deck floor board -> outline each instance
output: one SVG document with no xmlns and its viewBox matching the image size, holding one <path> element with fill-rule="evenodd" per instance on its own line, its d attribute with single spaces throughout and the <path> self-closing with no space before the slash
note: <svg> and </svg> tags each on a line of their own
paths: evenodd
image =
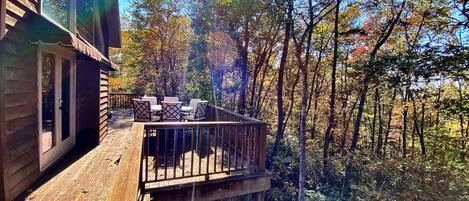
<svg viewBox="0 0 469 201">
<path fill-rule="evenodd" d="M 122 111 L 115 114 L 110 121 L 110 127 L 108 136 L 103 141 L 100 145 L 85 153 L 78 153 L 81 151 L 73 151 L 65 156 L 60 162 L 47 171 L 45 175 L 21 196 L 17 199 L 22 200 L 32 200 L 36 201 L 47 200 L 104 200 L 118 167 L 118 161 L 122 153 L 126 134 L 130 132 L 132 121 L 132 115 L 127 111 Z"/>
</svg>

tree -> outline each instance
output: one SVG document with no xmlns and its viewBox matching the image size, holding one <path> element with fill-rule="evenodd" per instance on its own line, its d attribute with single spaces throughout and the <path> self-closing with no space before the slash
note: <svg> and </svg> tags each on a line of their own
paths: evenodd
<svg viewBox="0 0 469 201">
<path fill-rule="evenodd" d="M 335 106 L 336 84 L 336 74 L 338 54 L 338 45 L 339 29 L 338 31 L 339 22 L 340 0 L 337 0 L 335 8 L 334 31 L 334 43 L 333 60 L 332 64 L 331 83 L 331 89 L 329 109 L 328 125 L 326 131 L 324 135 L 323 158 L 323 175 L 327 181 L 329 166 L 328 168 L 329 155 L 329 146 L 331 139 L 332 134 L 333 136 L 333 130 L 335 123 Z"/>
<path fill-rule="evenodd" d="M 354 129 L 353 133 L 352 142 L 347 155 L 346 163 L 344 180 L 343 184 L 342 197 L 345 198 L 349 195 L 350 183 L 352 167 L 354 152 L 356 148 L 358 140 L 360 129 L 361 120 L 366 99 L 366 95 L 368 90 L 370 79 L 374 72 L 373 71 L 365 72 L 363 80 L 363 88 L 361 92 L 361 96 L 358 107 L 356 118 L 354 124 Z M 380 34 L 376 43 L 370 53 L 369 59 L 367 64 L 370 68 L 375 61 L 378 51 L 381 47 L 391 35 L 393 31 L 395 26 L 399 20 L 406 2 L 406 1 L 402 2 L 398 12 L 386 25 L 384 31 Z"/>
<path fill-rule="evenodd" d="M 279 149 L 280 143 L 284 135 L 284 116 L 285 116 L 283 108 L 283 86 L 285 69 L 289 48 L 290 35 L 291 33 L 293 18 L 292 12 L 293 12 L 293 0 L 288 0 L 281 6 L 286 8 L 286 19 L 284 19 L 285 26 L 284 31 L 284 36 L 282 53 L 280 61 L 279 70 L 278 68 L 277 89 L 277 134 L 275 140 L 274 146 L 271 153 L 270 158 L 269 164 L 271 164 L 273 159 L 277 153 L 278 149 Z"/>
</svg>

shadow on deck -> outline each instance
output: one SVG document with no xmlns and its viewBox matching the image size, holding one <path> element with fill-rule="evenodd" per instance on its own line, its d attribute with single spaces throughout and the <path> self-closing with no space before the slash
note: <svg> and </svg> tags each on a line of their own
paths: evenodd
<svg viewBox="0 0 469 201">
<path fill-rule="evenodd" d="M 92 149 L 75 148 L 70 152 L 62 157 L 59 161 L 46 171 L 42 177 L 17 199 L 20 200 L 104 200 L 119 165 L 119 160 L 122 153 L 125 137 L 130 131 L 133 121 L 132 113 L 128 110 L 114 111 L 111 119 L 109 119 L 109 133 L 100 145 Z"/>
</svg>

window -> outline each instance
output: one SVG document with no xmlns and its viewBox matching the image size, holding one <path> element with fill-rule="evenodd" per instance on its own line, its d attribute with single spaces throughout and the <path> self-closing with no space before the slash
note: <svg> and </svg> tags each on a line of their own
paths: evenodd
<svg viewBox="0 0 469 201">
<path fill-rule="evenodd" d="M 42 14 L 46 16 L 51 20 L 58 24 L 67 29 L 70 29 L 70 1 L 68 0 L 43 0 L 42 3 Z"/>
</svg>

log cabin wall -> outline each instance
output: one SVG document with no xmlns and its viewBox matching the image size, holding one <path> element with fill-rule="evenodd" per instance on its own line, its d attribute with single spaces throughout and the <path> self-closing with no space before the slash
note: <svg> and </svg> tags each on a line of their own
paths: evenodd
<svg viewBox="0 0 469 201">
<path fill-rule="evenodd" d="M 1 43 L 3 52 L 1 73 L 2 81 L 1 95 L 3 99 L 1 103 L 2 110 L 0 139 L 1 145 L 1 158 L 3 166 L 1 169 L 4 181 L 3 182 L 4 194 L 0 196 L 0 200 L 12 200 L 29 186 L 40 176 L 37 129 L 38 124 L 37 115 L 37 47 L 30 44 L 26 37 L 28 30 L 25 19 L 29 10 L 37 13 L 40 7 L 38 1 L 34 0 L 5 0 L 5 9 L 6 7 L 5 18 L 6 23 L 5 30 L 5 35 Z"/>
<path fill-rule="evenodd" d="M 76 105 L 76 113 L 77 145 L 84 147 L 95 147 L 99 142 L 99 113 L 100 75 L 99 62 L 81 57 L 77 57 L 77 69 L 76 98 L 77 96 Z"/>
<path fill-rule="evenodd" d="M 99 142 L 101 142 L 107 134 L 108 132 L 108 110 L 109 106 L 108 102 L 109 86 L 108 78 L 109 74 L 109 67 L 107 66 L 101 66 L 100 73 L 100 80 L 99 107 Z"/>
<path fill-rule="evenodd" d="M 0 0 L 0 40 L 2 39 L 5 33 L 5 21 L 6 5 L 6 0 Z"/>
<path fill-rule="evenodd" d="M 77 104 L 76 108 L 77 122 L 77 145 L 84 147 L 94 147 L 100 143 L 108 133 L 108 83 L 109 67 L 92 60 L 91 60 L 80 57 L 77 60 Z"/>
<path fill-rule="evenodd" d="M 4 51 L 3 40 L 0 39 L 0 112 L 0 124 L 0 201 L 4 201 L 5 199 L 4 195 L 5 190 L 4 181 L 4 172 L 3 163 L 4 153 L 6 153 L 4 143 L 4 139 L 3 141 L 5 130 L 5 123 L 4 119 L 5 115 L 4 110 L 4 96 L 3 92 L 4 87 L 3 80 L 3 70 L 4 68 L 3 63 L 4 59 L 3 54 L 4 56 Z"/>
<path fill-rule="evenodd" d="M 0 201 L 14 199 L 41 176 L 39 164 L 38 120 L 37 116 L 38 112 L 37 45 L 30 44 L 27 38 L 28 28 L 28 17 L 32 12 L 40 13 L 40 0 L 0 0 L 0 112 Z M 107 115 L 108 103 L 108 81 L 109 67 L 105 67 L 97 61 L 93 61 L 85 56 L 80 56 L 77 60 L 77 95 L 76 116 L 77 144 L 81 141 L 88 146 L 95 146 L 106 136 L 108 129 Z M 103 53 L 107 56 L 108 36 L 106 27 L 103 27 L 105 46 Z"/>
</svg>

